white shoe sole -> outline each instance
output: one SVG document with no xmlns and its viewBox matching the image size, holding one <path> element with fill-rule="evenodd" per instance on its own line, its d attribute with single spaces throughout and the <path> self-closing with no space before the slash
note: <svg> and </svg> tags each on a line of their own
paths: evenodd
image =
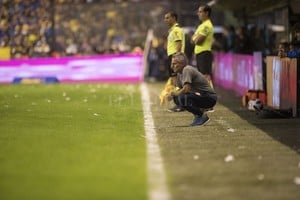
<svg viewBox="0 0 300 200">
<path fill-rule="evenodd" d="M 207 123 L 211 120 L 210 119 L 209 117 L 208 120 L 201 125 L 199 126 L 205 126 L 207 124 L 209 124 Z"/>
</svg>

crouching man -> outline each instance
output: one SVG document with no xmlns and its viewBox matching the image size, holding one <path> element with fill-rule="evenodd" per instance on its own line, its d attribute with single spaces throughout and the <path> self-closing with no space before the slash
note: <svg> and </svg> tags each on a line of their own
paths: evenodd
<svg viewBox="0 0 300 200">
<path fill-rule="evenodd" d="M 191 124 L 191 126 L 200 126 L 204 125 L 209 122 L 209 118 L 206 113 L 207 109 L 214 107 L 217 101 L 217 95 L 215 91 L 210 87 L 209 83 L 203 74 L 194 67 L 187 64 L 187 59 L 184 53 L 179 52 L 172 56 L 172 67 L 175 73 L 177 73 L 177 85 L 180 89 L 167 95 L 167 99 L 170 101 L 173 100 L 175 104 L 184 108 L 189 112 L 194 113 L 194 120 Z"/>
</svg>

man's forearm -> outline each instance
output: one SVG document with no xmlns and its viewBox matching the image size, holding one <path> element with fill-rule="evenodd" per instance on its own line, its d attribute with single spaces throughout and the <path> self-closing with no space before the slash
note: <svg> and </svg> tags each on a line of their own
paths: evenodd
<svg viewBox="0 0 300 200">
<path fill-rule="evenodd" d="M 187 93 L 191 90 L 190 89 L 188 86 L 184 86 L 184 87 L 178 90 L 171 93 L 172 96 L 179 96 L 183 94 Z"/>
</svg>

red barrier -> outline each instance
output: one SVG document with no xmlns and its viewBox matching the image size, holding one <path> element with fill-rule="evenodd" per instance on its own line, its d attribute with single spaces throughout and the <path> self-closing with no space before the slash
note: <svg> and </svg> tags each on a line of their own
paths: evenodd
<svg viewBox="0 0 300 200">
<path fill-rule="evenodd" d="M 280 58 L 275 56 L 267 56 L 267 96 L 268 102 L 267 100 L 267 105 L 275 109 L 284 110 L 292 110 L 293 117 L 297 117 L 297 92 L 298 88 L 297 77 L 297 59 L 284 58 Z"/>
</svg>

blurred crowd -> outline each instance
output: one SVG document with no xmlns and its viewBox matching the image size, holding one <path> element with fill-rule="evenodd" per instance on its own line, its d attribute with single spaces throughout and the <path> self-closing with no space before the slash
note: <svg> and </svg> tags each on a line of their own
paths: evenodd
<svg viewBox="0 0 300 200">
<path fill-rule="evenodd" d="M 0 0 L 0 47 L 11 47 L 11 58 L 60 56 L 81 55 L 90 55 L 108 53 L 130 52 L 142 49 L 147 32 L 151 24 L 156 24 L 155 19 L 160 18 L 164 9 L 160 4 L 153 4 L 145 2 L 142 4 L 125 2 L 117 4 L 111 0 L 104 4 L 96 3 L 90 3 L 84 0 Z"/>
<path fill-rule="evenodd" d="M 50 53 L 50 47 L 48 41 L 53 33 L 51 26 L 50 15 L 50 2 L 46 0 L 28 0 L 24 1 L 18 0 L 11 1 L 7 0 L 2 0 L 0 4 L 0 43 L 1 47 L 11 47 L 11 54 L 13 58 L 19 58 L 23 56 L 28 56 L 33 57 L 42 55 Z"/>
<path fill-rule="evenodd" d="M 276 49 L 276 34 L 269 29 L 265 28 L 259 28 L 256 26 L 248 26 L 250 27 L 240 26 L 236 27 L 232 26 L 223 26 L 223 33 L 215 35 L 215 41 L 213 47 L 214 51 L 219 51 L 232 53 L 243 54 L 251 54 L 255 51 L 260 51 L 265 56 L 273 54 Z"/>
<path fill-rule="evenodd" d="M 153 41 L 150 50 L 148 58 L 149 64 L 156 66 L 149 72 L 155 76 L 164 73 L 164 61 L 167 57 L 165 51 L 167 28 L 162 20 L 165 13 L 171 6 L 164 1 L 156 1 L 153 4 L 150 0 L 139 3 L 132 1 L 121 1 L 117 3 L 114 1 L 106 1 L 105 4 L 96 1 L 82 0 L 0 0 L 0 47 L 10 47 L 10 53 L 11 57 L 16 59 L 21 58 L 74 56 L 113 53 L 141 52 L 144 48 L 146 36 L 149 29 L 155 30 L 156 37 Z M 227 52 L 243 54 L 250 54 L 254 51 L 261 51 L 265 55 L 276 55 L 277 46 L 275 36 L 269 29 L 260 29 L 255 26 L 249 27 L 245 27 L 223 26 L 223 32 L 215 34 L 213 49 L 215 51 Z M 188 30 L 186 33 L 186 48 L 185 52 L 190 60 L 191 65 L 193 62 L 193 47 L 189 42 L 189 38 L 193 32 Z"/>
</svg>

